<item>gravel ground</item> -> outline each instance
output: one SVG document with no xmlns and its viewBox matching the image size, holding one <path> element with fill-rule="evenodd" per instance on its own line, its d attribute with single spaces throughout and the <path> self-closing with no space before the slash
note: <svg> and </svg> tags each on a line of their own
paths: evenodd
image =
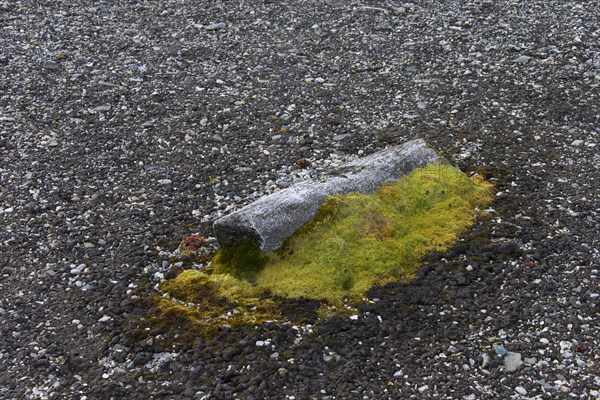
<svg viewBox="0 0 600 400">
<path fill-rule="evenodd" d="M 19 1 L 0 1 L 0 369 L 0 397 L 7 399 L 185 398 L 206 399 L 384 399 L 599 398 L 600 394 L 600 340 L 598 336 L 600 199 L 599 195 L 600 97 L 599 2 L 550 0 L 508 1 L 277 1 Z M 496 181 L 498 194 L 493 210 L 445 254 L 432 254 L 414 283 L 374 289 L 355 315 L 317 320 L 309 315 L 298 323 L 299 313 L 310 314 L 311 302 L 290 302 L 288 309 L 293 322 L 227 329 L 212 338 L 180 341 L 155 330 L 137 329 L 133 320 L 146 310 L 135 299 L 153 294 L 157 279 L 170 265 L 160 255 L 174 250 L 182 237 L 193 232 L 211 236 L 210 224 L 216 217 L 306 176 L 318 176 L 341 160 L 421 136 L 467 173 L 477 171 Z M 308 170 L 291 168 L 301 157 L 312 163 Z"/>
</svg>

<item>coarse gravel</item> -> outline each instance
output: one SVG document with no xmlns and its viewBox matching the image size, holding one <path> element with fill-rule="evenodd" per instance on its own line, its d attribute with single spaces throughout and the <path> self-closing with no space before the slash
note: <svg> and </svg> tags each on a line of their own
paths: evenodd
<svg viewBox="0 0 600 400">
<path fill-rule="evenodd" d="M 6 399 L 421 399 L 594 399 L 600 397 L 600 352 L 598 332 L 599 274 L 600 17 L 598 1 L 535 0 L 469 1 L 198 1 L 194 0 L 0 1 L 0 398 Z M 283 322 L 228 328 L 209 338 L 178 340 L 177 333 L 140 328 L 135 324 L 146 311 L 138 300 L 154 294 L 157 282 L 170 269 L 169 255 L 186 234 L 210 235 L 214 219 L 298 180 L 319 176 L 345 160 L 420 136 L 466 173 L 477 172 L 496 182 L 497 199 L 487 214 L 446 253 L 430 255 L 414 282 L 373 289 L 352 317 L 341 315 L 319 320 L 311 312 L 315 302 L 288 301 Z M 300 158 L 306 169 L 293 168 Z"/>
</svg>

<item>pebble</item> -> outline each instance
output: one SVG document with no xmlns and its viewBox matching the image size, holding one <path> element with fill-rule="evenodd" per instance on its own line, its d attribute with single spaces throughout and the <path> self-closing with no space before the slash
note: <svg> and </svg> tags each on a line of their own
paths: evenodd
<svg viewBox="0 0 600 400">
<path fill-rule="evenodd" d="M 169 179 L 159 179 L 158 182 L 159 184 L 164 185 L 168 185 L 172 183 L 173 182 Z"/>
<path fill-rule="evenodd" d="M 95 107 L 95 111 L 102 112 L 108 111 L 112 108 L 111 107 L 110 105 L 103 105 Z"/>
<path fill-rule="evenodd" d="M 481 367 L 484 368 L 491 362 L 491 358 L 487 353 L 483 353 L 481 357 L 482 357 L 482 362 Z"/>
<path fill-rule="evenodd" d="M 576 139 L 578 140 L 574 140 L 571 142 L 571 146 L 578 147 L 582 146 L 584 144 L 584 140 Z"/>
<path fill-rule="evenodd" d="M 217 22 L 219 23 L 214 23 L 207 25 L 203 26 L 204 29 L 208 31 L 212 31 L 221 30 L 226 28 L 226 23 L 222 22 Z"/>
<path fill-rule="evenodd" d="M 494 348 L 495 352 L 501 357 L 505 356 L 508 353 L 506 349 L 501 346 L 497 345 L 495 345 Z"/>
<path fill-rule="evenodd" d="M 512 352 L 508 352 L 504 358 L 504 367 L 507 372 L 511 372 L 515 371 L 519 369 L 523 363 L 521 359 L 521 354 L 519 353 Z"/>
<path fill-rule="evenodd" d="M 519 394 L 523 396 L 527 395 L 527 393 L 528 393 L 526 389 L 520 386 L 517 386 L 515 389 L 515 391 Z"/>
<path fill-rule="evenodd" d="M 315 79 L 315 83 L 319 84 L 323 84 L 325 81 L 326 80 L 320 77 L 318 77 Z"/>
<path fill-rule="evenodd" d="M 43 68 L 49 70 L 54 70 L 58 69 L 58 65 L 55 63 L 51 61 L 44 61 L 42 65 Z"/>
<path fill-rule="evenodd" d="M 57 140 L 58 139 L 52 138 L 48 140 L 47 145 L 49 147 L 55 147 L 59 145 L 59 144 Z"/>
<path fill-rule="evenodd" d="M 393 375 L 395 377 L 403 377 L 404 375 L 404 371 L 400 369 L 401 370 L 396 371 Z"/>
<path fill-rule="evenodd" d="M 528 63 L 531 59 L 531 57 L 523 55 L 521 55 L 514 61 L 517 63 Z"/>
</svg>

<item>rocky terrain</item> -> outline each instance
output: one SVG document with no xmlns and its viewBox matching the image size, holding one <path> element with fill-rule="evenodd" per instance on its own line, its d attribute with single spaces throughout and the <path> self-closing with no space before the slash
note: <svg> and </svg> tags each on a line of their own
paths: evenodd
<svg viewBox="0 0 600 400">
<path fill-rule="evenodd" d="M 598 1 L 535 0 L 527 1 L 238 1 L 16 1 L 0 1 L 0 398 L 11 399 L 395 399 L 600 398 L 599 275 L 600 18 Z M 488 215 L 446 253 L 429 256 L 415 282 L 373 289 L 354 315 L 317 320 L 311 301 L 289 301 L 280 322 L 230 328 L 208 338 L 179 340 L 170 333 L 135 325 L 146 311 L 141 300 L 156 293 L 156 285 L 171 268 L 167 255 L 190 233 L 212 236 L 211 223 L 218 217 L 299 180 L 319 176 L 343 160 L 420 136 L 466 173 L 479 172 L 496 183 L 497 199 Z"/>
</svg>

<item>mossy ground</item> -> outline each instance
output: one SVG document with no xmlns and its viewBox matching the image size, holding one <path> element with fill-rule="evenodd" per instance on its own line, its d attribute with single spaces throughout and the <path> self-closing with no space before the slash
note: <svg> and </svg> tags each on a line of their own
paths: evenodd
<svg viewBox="0 0 600 400">
<path fill-rule="evenodd" d="M 411 280 L 423 257 L 430 251 L 443 251 L 463 232 L 473 224 L 477 214 L 476 207 L 485 208 L 492 200 L 491 185 L 478 177 L 470 178 L 450 165 L 430 164 L 369 195 L 355 193 L 331 196 L 320 208 L 315 219 L 304 226 L 286 241 L 282 249 L 263 255 L 256 246 L 246 243 L 221 249 L 213 261 L 212 271 L 206 273 L 194 270 L 185 271 L 175 279 L 163 283 L 160 288 L 175 299 L 202 305 L 207 311 L 219 303 L 233 302 L 244 308 L 258 303 L 258 298 L 266 293 L 285 298 L 325 299 L 332 303 L 341 303 L 343 299 L 359 298 L 371 287 L 397 280 Z"/>
</svg>

